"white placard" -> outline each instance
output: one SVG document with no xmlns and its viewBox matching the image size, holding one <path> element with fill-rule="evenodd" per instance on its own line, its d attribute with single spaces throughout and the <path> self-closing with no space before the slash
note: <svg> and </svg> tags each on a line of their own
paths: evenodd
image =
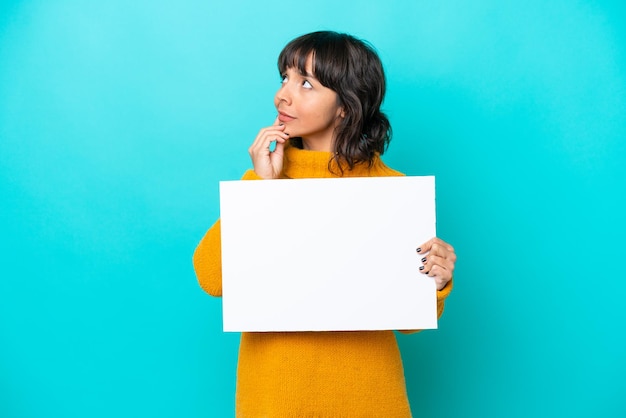
<svg viewBox="0 0 626 418">
<path fill-rule="evenodd" d="M 418 246 L 436 235 L 434 176 L 419 177 L 388 177 L 230 181 L 220 182 L 220 194 L 223 294 L 223 331 L 327 331 L 350 330 L 424 329 L 437 328 L 435 280 L 419 273 L 421 256 L 415 251 Z"/>
</svg>

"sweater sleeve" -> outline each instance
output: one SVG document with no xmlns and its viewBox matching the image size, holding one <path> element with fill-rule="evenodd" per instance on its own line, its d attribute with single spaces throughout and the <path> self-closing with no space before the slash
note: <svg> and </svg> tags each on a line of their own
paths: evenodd
<svg viewBox="0 0 626 418">
<path fill-rule="evenodd" d="M 219 218 L 206 233 L 196 248 L 193 255 L 193 264 L 199 284 L 206 292 L 213 296 L 222 296 L 222 280 L 221 247 L 221 222 Z M 261 179 L 253 170 L 247 170 L 241 180 L 256 180 Z"/>
<path fill-rule="evenodd" d="M 221 221 L 218 219 L 210 229 L 206 233 L 195 250 L 193 257 L 193 264 L 199 284 L 206 292 L 213 296 L 222 296 L 221 240 Z"/>
</svg>

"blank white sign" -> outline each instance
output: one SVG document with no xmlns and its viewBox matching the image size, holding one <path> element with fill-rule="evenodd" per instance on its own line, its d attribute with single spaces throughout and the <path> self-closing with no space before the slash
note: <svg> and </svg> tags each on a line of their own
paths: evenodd
<svg viewBox="0 0 626 418">
<path fill-rule="evenodd" d="M 427 329 L 437 328 L 435 281 L 419 272 L 421 256 L 415 251 L 418 246 L 436 235 L 434 176 L 420 177 L 388 177 L 238 181 L 220 182 L 220 195 L 223 289 L 223 331 L 328 331 L 351 330 Z"/>
</svg>

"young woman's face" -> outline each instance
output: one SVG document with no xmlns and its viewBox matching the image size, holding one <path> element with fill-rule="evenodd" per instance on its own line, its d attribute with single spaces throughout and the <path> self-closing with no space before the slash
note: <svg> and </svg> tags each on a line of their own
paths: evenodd
<svg viewBox="0 0 626 418">
<path fill-rule="evenodd" d="M 343 109 L 337 104 L 337 94 L 332 90 L 322 85 L 312 74 L 312 57 L 308 56 L 306 67 L 306 74 L 301 74 L 297 68 L 288 68 L 283 77 L 282 84 L 275 96 L 275 104 L 280 122 L 286 126 L 285 131 L 292 137 L 302 137 L 304 149 L 323 151 L 332 151 L 335 128 L 343 116 Z"/>
</svg>

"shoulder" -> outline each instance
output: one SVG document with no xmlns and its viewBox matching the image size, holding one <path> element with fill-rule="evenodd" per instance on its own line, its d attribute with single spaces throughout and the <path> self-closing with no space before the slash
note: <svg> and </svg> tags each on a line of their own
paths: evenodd
<svg viewBox="0 0 626 418">
<path fill-rule="evenodd" d="M 392 168 L 388 166 L 381 160 L 378 155 L 372 163 L 371 171 L 372 175 L 384 177 L 385 176 L 405 176 L 405 174 Z"/>
</svg>

